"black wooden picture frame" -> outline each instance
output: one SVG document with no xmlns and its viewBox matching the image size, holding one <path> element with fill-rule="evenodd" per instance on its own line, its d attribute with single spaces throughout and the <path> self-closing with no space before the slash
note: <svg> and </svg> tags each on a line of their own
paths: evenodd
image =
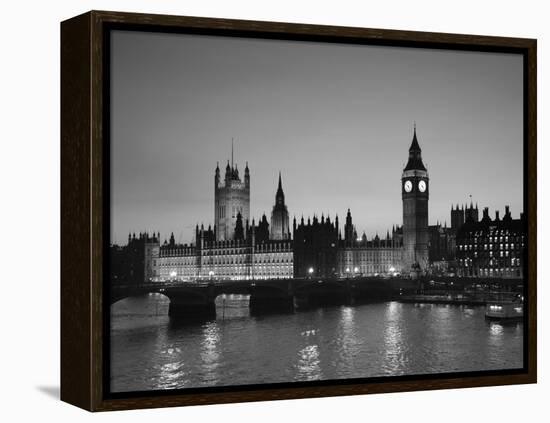
<svg viewBox="0 0 550 423">
<path fill-rule="evenodd" d="M 61 400 L 88 410 L 96 411 L 316 397 L 532 383 L 536 383 L 537 368 L 536 309 L 536 259 L 537 237 L 536 210 L 536 40 L 528 39 L 311 25 L 97 11 L 92 11 L 62 22 L 61 27 Z M 109 239 L 109 164 L 108 133 L 110 117 L 108 107 L 109 79 L 108 54 L 109 32 L 114 29 L 154 32 L 168 32 L 292 40 L 491 52 L 511 52 L 523 55 L 524 83 L 524 211 L 527 221 L 527 254 L 525 278 L 524 369 L 511 371 L 373 378 L 363 381 L 351 380 L 236 387 L 205 390 L 193 389 L 155 393 L 110 394 L 108 386 L 108 334 L 109 286 L 105 282 L 107 276 L 105 263 Z"/>
</svg>

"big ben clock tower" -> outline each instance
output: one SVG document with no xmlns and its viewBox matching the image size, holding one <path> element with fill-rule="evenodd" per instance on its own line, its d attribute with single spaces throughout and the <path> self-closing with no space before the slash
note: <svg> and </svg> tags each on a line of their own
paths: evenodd
<svg viewBox="0 0 550 423">
<path fill-rule="evenodd" d="M 403 271 L 407 273 L 414 270 L 424 271 L 427 267 L 428 263 L 428 211 L 429 189 L 429 179 L 427 170 L 422 161 L 421 150 L 417 138 L 415 124 L 413 139 L 409 151 L 409 156 L 408 161 L 402 173 L 402 182 L 401 186 L 402 190 L 403 212 Z"/>
</svg>

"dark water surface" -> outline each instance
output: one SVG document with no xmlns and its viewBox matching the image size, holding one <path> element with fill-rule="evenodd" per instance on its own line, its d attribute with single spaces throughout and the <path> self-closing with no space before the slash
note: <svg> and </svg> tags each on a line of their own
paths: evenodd
<svg viewBox="0 0 550 423">
<path fill-rule="evenodd" d="M 483 307 L 402 304 L 397 302 L 323 308 L 286 314 L 274 314 L 258 317 L 249 315 L 247 296 L 217 297 L 217 320 L 185 324 L 172 322 L 167 315 L 169 299 L 156 293 L 146 296 L 122 300 L 111 307 L 111 390 L 117 392 L 316 380 L 469 371 L 521 368 L 523 360 L 523 323 L 505 324 L 486 321 Z"/>
</svg>

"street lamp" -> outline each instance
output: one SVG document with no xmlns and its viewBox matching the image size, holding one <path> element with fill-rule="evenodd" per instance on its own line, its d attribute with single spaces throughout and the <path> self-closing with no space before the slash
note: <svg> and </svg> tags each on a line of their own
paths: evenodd
<svg viewBox="0 0 550 423">
<path fill-rule="evenodd" d="M 214 273 L 211 269 L 209 272 L 210 281 L 212 281 Z"/>
<path fill-rule="evenodd" d="M 312 274 L 313 276 L 314 271 L 313 267 L 310 267 L 308 270 L 308 272 L 311 278 Z"/>
<path fill-rule="evenodd" d="M 346 279 L 349 279 L 350 275 L 350 269 L 351 268 L 347 267 L 345 269 L 345 275 Z"/>
</svg>

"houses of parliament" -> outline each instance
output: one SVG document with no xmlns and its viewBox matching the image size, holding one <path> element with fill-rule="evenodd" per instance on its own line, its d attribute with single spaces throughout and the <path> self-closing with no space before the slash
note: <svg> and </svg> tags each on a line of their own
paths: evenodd
<svg viewBox="0 0 550 423">
<path fill-rule="evenodd" d="M 488 211 L 484 211 L 485 226 L 477 221 L 477 206 L 451 208 L 451 227 L 438 223 L 432 226 L 428 225 L 428 210 L 430 182 L 428 172 L 423 162 L 415 127 L 406 165 L 401 174 L 401 189 L 403 220 L 402 225 L 396 225 L 383 236 L 377 235 L 371 239 L 358 234 L 349 208 L 342 226 L 338 216 L 316 216 L 290 220 L 280 172 L 270 219 L 264 214 L 257 220 L 250 215 L 250 187 L 251 173 L 247 162 L 242 180 L 236 163 L 228 160 L 223 178 L 218 163 L 214 172 L 214 225 L 195 227 L 194 242 L 190 244 L 177 244 L 173 234 L 161 244 L 159 233 L 144 233 L 129 235 L 127 246 L 111 246 L 112 278 L 121 282 L 135 281 L 267 279 L 317 277 L 344 277 L 420 274 L 437 270 L 449 271 L 449 264 L 455 265 L 457 274 L 468 275 L 517 275 L 522 252 L 516 240 L 515 249 L 495 253 L 499 260 L 491 254 L 475 251 L 475 257 L 486 257 L 482 263 L 464 253 L 476 239 L 493 239 L 483 234 L 483 230 L 505 234 L 506 239 L 523 240 L 524 230 L 523 219 L 512 222 L 508 208 L 501 231 L 488 217 Z"/>
</svg>

